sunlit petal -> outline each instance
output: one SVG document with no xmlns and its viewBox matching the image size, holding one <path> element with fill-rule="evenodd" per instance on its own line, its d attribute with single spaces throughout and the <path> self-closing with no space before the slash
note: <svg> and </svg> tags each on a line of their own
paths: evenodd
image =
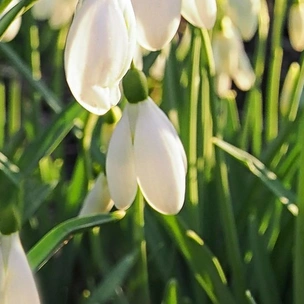
<svg viewBox="0 0 304 304">
<path fill-rule="evenodd" d="M 118 103 L 120 96 L 118 84 L 128 69 L 134 54 L 136 42 L 136 34 L 135 19 L 130 1 L 126 0 L 114 0 L 110 1 L 102 0 L 98 1 L 94 0 L 86 0 L 78 9 L 71 26 L 67 39 L 65 54 L 65 68 L 67 81 L 72 92 L 76 99 L 86 108 L 92 112 L 98 114 L 104 114 L 112 106 Z"/>
<path fill-rule="evenodd" d="M 140 45 L 145 48 L 152 51 L 161 49 L 172 40 L 178 28 L 180 22 L 181 0 L 165 0 L 167 1 L 159 0 L 132 0 L 132 1 L 137 23 L 137 38 Z"/>
<path fill-rule="evenodd" d="M 110 194 L 116 207 L 120 209 L 126 209 L 131 205 L 136 195 L 137 189 L 137 184 L 134 163 L 134 155 L 129 120 L 127 113 L 127 109 L 125 109 L 121 119 L 116 126 L 109 144 L 106 162 L 106 170 Z"/>
<path fill-rule="evenodd" d="M 138 182 L 144 196 L 148 203 L 156 210 L 165 214 L 175 214 L 179 212 L 183 205 L 185 192 L 185 176 L 186 172 L 185 165 L 185 154 L 178 136 L 172 125 L 166 116 L 154 103 L 151 98 L 138 104 L 139 110 L 135 134 L 134 145 L 135 163 Z"/>
<path fill-rule="evenodd" d="M 216 19 L 217 8 L 215 0 L 183 0 L 182 3 L 182 9 L 181 11 L 184 18 L 189 22 L 195 26 L 203 28 L 207 28 L 209 29 L 213 27 Z"/>
</svg>

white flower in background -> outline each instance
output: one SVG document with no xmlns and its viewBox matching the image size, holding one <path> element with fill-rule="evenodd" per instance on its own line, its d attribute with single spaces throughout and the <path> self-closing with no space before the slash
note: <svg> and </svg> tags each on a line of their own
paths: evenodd
<svg viewBox="0 0 304 304">
<path fill-rule="evenodd" d="M 296 3 L 291 6 L 289 13 L 288 24 L 288 29 L 290 42 L 292 46 L 296 51 L 300 52 L 304 50 L 304 3 Z"/>
<path fill-rule="evenodd" d="M 0 235 L 0 304 L 15 304 L 20 303 L 29 304 L 36 304 L 40 303 L 38 294 L 34 279 L 25 254 L 21 244 L 18 231 L 9 235 Z"/>
<path fill-rule="evenodd" d="M 217 8 L 216 4 L 216 0 L 182 0 L 182 8 L 181 12 L 183 17 L 192 24 L 197 27 L 209 29 L 213 27 L 216 20 Z"/>
<path fill-rule="evenodd" d="M 152 100 L 149 96 L 145 101 L 133 104 L 127 104 L 123 112 L 122 118 L 117 125 L 110 142 L 106 162 L 106 167 L 108 182 L 110 193 L 116 207 L 120 209 L 126 209 L 131 205 L 135 198 L 138 184 L 146 200 L 154 209 L 164 214 L 175 214 L 179 212 L 183 205 L 185 192 L 185 177 L 187 168 L 185 151 L 175 129 L 167 117 Z"/>
<path fill-rule="evenodd" d="M 92 188 L 88 193 L 85 199 L 81 210 L 79 214 L 79 216 L 84 216 L 92 214 L 105 213 L 109 212 L 113 206 L 114 204 L 110 196 L 107 180 L 104 174 L 105 173 L 100 173 L 95 182 Z"/>
<path fill-rule="evenodd" d="M 146 49 L 153 51 L 161 49 L 170 42 L 176 33 L 180 22 L 181 0 L 143 0 L 132 0 L 132 3 L 136 18 L 137 26 L 137 39 L 139 44 Z"/>
<path fill-rule="evenodd" d="M 77 4 L 78 0 L 40 0 L 36 2 L 32 9 L 32 13 L 35 19 L 40 20 L 49 20 L 49 24 L 52 29 L 58 29 L 62 27 L 68 23 L 71 19 L 75 11 Z"/>
<path fill-rule="evenodd" d="M 250 63 L 249 59 L 244 49 L 243 43 L 240 35 L 228 17 L 224 17 L 222 21 L 222 31 L 215 32 L 213 36 L 212 45 L 216 73 L 217 91 L 220 96 L 224 96 L 230 88 L 232 80 L 233 80 L 240 90 L 246 91 L 251 88 L 255 81 L 255 75 Z"/>
<path fill-rule="evenodd" d="M 68 84 L 75 98 L 84 108 L 93 113 L 99 115 L 105 114 L 108 110 L 119 102 L 121 95 L 119 87 L 120 81 L 129 68 L 133 57 L 136 45 L 136 26 L 134 14 L 130 0 L 85 0 L 77 10 L 69 31 L 66 44 L 65 55 L 65 71 Z"/>
<path fill-rule="evenodd" d="M 162 81 L 165 71 L 166 63 L 170 53 L 171 48 L 171 44 L 169 44 L 164 48 L 163 48 L 152 65 L 149 70 L 149 75 L 153 78 L 159 81 Z"/>
<path fill-rule="evenodd" d="M 22 22 L 21 16 L 18 17 L 13 20 L 13 21 L 6 30 L 2 37 L 1 36 L 1 41 L 6 42 L 13 40 L 19 31 L 21 24 L 21 20 Z M 17 4 L 18 4 L 19 0 L 13 0 L 6 8 L 2 13 L 0 16 L 0 19 L 11 9 Z"/>
<path fill-rule="evenodd" d="M 256 32 L 258 23 L 258 16 L 260 11 L 261 5 L 260 0 L 228 0 L 227 14 L 231 19 L 240 32 L 243 39 L 246 40 L 250 40 Z"/>
</svg>

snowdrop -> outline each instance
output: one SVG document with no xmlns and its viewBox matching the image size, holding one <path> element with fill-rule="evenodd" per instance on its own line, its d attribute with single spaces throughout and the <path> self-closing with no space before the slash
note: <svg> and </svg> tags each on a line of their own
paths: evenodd
<svg viewBox="0 0 304 304">
<path fill-rule="evenodd" d="M 105 213 L 110 211 L 114 204 L 110 196 L 108 186 L 107 180 L 104 174 L 105 173 L 100 173 L 95 182 L 92 188 L 89 192 L 84 201 L 83 206 L 79 214 L 79 216 L 83 216 L 91 214 L 101 213 Z"/>
<path fill-rule="evenodd" d="M 213 27 L 216 19 L 217 8 L 216 4 L 216 0 L 182 0 L 182 8 L 181 12 L 183 17 L 192 24 L 197 27 L 209 29 Z"/>
<path fill-rule="evenodd" d="M 6 30 L 4 34 L 2 35 L 1 40 L 1 41 L 6 42 L 13 40 L 19 31 L 21 24 L 21 20 L 22 22 L 21 16 L 18 17 L 13 20 L 13 21 Z M 11 9 L 17 4 L 18 4 L 19 0 L 14 0 L 10 2 L 10 3 L 3 12 L 0 17 L 0 19 Z"/>
<path fill-rule="evenodd" d="M 0 235 L 0 303 L 3 304 L 29 303 L 34 304 L 40 303 L 38 294 L 34 279 L 32 274 L 24 251 L 21 244 L 18 231 L 9 235 Z"/>
<path fill-rule="evenodd" d="M 60 28 L 67 24 L 71 19 L 75 11 L 77 4 L 78 0 L 40 0 L 32 7 L 32 13 L 35 19 L 40 20 L 49 20 L 49 24 L 51 28 L 55 29 L 55 30 Z"/>
<path fill-rule="evenodd" d="M 230 88 L 232 79 L 238 87 L 238 88 L 245 91 L 251 88 L 255 80 L 255 75 L 250 63 L 249 59 L 244 49 L 242 40 L 237 30 L 233 25 L 231 21 L 228 17 L 224 17 L 222 21 L 222 30 L 214 33 L 212 43 L 216 74 L 217 91 L 220 96 L 224 96 Z"/>
<path fill-rule="evenodd" d="M 153 51 L 161 49 L 170 42 L 176 33 L 180 22 L 181 0 L 165 0 L 167 1 L 159 0 L 132 0 L 132 3 L 136 18 L 137 26 L 137 39 L 139 44 L 146 49 Z"/>
<path fill-rule="evenodd" d="M 136 27 L 134 14 L 130 0 L 84 0 L 77 10 L 67 38 L 65 53 L 65 69 L 67 82 L 76 100 L 85 108 L 91 112 L 100 115 L 105 114 L 108 110 L 119 102 L 121 95 L 119 87 L 120 81 L 127 71 L 131 63 L 136 44 Z"/>
<path fill-rule="evenodd" d="M 295 50 L 300 52 L 304 50 L 304 3 L 294 3 L 291 7 L 289 12 L 288 25 L 288 29 L 290 42 L 292 46 Z"/>
<path fill-rule="evenodd" d="M 173 126 L 167 117 L 152 100 L 149 96 L 146 100 L 134 104 L 128 103 L 124 109 L 122 117 L 117 126 L 110 141 L 106 162 L 106 166 L 108 182 L 110 193 L 116 207 L 120 209 L 126 209 L 131 205 L 135 198 L 138 185 L 148 203 L 156 210 L 164 214 L 175 214 L 179 212 L 183 205 L 185 190 L 185 177 L 187 168 L 185 152 L 178 136 Z"/>
<path fill-rule="evenodd" d="M 227 13 L 233 22 L 240 32 L 243 39 L 245 40 L 249 40 L 252 38 L 256 31 L 258 23 L 258 16 L 260 9 L 261 4 L 259 0 L 241 0 L 243 1 L 235 0 L 228 0 L 228 6 Z"/>
</svg>

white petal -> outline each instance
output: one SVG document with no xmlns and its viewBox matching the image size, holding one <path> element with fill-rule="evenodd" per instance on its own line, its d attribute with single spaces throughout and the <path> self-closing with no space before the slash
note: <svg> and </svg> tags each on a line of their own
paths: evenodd
<svg viewBox="0 0 304 304">
<path fill-rule="evenodd" d="M 217 10 L 216 1 L 214 0 L 183 0 L 182 3 L 182 16 L 189 22 L 195 26 L 203 28 L 207 28 L 209 29 L 213 27 L 216 19 Z"/>
<path fill-rule="evenodd" d="M 137 23 L 137 34 L 138 43 L 143 47 L 149 50 L 153 51 L 161 49 L 172 40 L 177 31 L 180 21 L 181 0 L 133 0 L 132 1 Z"/>
<path fill-rule="evenodd" d="M 229 5 L 227 11 L 228 15 L 232 20 L 239 30 L 244 40 L 250 40 L 253 36 L 256 31 L 258 23 L 258 16 L 260 9 L 260 0 L 241 0 L 243 1 L 235 0 L 229 0 Z"/>
<path fill-rule="evenodd" d="M 126 209 L 131 205 L 135 198 L 137 190 L 137 184 L 134 163 L 134 155 L 129 120 L 127 113 L 127 109 L 125 109 L 121 119 L 118 123 L 110 141 L 106 161 L 106 171 L 109 189 L 111 197 L 113 200 L 116 207 L 120 209 Z"/>
<path fill-rule="evenodd" d="M 145 101 L 138 104 L 139 110 L 134 141 L 135 165 L 139 185 L 146 200 L 154 209 L 164 214 L 175 214 L 179 212 L 183 205 L 185 192 L 185 184 L 186 164 L 185 153 L 179 138 L 173 126 L 165 114 L 157 107 L 150 98 Z"/>
<path fill-rule="evenodd" d="M 133 58 L 136 42 L 136 30 L 135 19 L 131 4 L 129 0 L 86 0 L 78 9 L 71 26 L 67 39 L 65 54 L 65 68 L 67 81 L 71 90 L 77 101 L 78 101 L 89 110 L 97 114 L 103 114 L 113 105 L 118 103 L 120 96 L 118 88 L 119 82 L 127 71 Z"/>
<path fill-rule="evenodd" d="M 255 81 L 255 75 L 252 67 L 248 57 L 244 49 L 242 48 L 243 49 L 239 52 L 238 63 L 238 69 L 232 74 L 232 78 L 235 83 L 240 90 L 246 91 L 250 89 L 253 85 Z"/>
<path fill-rule="evenodd" d="M 4 304 L 27 303 L 36 304 L 40 303 L 39 298 L 34 279 L 25 254 L 19 239 L 19 233 L 17 232 L 8 236 L 0 236 L 2 243 L 4 240 L 5 246 L 10 246 L 10 249 L 7 263 L 5 272 L 5 279 L 4 290 L 1 291 L 0 302 Z"/>
<path fill-rule="evenodd" d="M 37 20 L 44 20 L 48 19 L 52 15 L 54 8 L 55 1 L 53 0 L 38 0 L 31 9 L 33 17 Z"/>
<path fill-rule="evenodd" d="M 111 199 L 109 191 L 108 186 L 107 180 L 104 174 L 105 173 L 100 173 L 95 182 L 93 187 L 89 192 L 86 197 L 84 201 L 83 206 L 79 214 L 79 216 L 83 216 L 91 214 L 105 213 L 110 211 L 114 204 L 114 203 Z"/>
<path fill-rule="evenodd" d="M 71 19 L 75 11 L 77 4 L 78 0 L 52 0 L 54 3 L 54 8 L 49 20 L 50 27 L 53 29 L 59 29 L 68 23 Z"/>
</svg>

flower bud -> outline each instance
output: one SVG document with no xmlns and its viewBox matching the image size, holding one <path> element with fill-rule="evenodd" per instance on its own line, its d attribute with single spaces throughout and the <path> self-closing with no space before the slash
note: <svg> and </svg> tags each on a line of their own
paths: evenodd
<svg viewBox="0 0 304 304">
<path fill-rule="evenodd" d="M 146 77 L 144 73 L 143 72 L 136 69 L 130 69 L 125 76 L 122 83 L 123 84 L 124 94 L 127 99 L 130 103 L 136 103 L 145 100 L 148 96 L 148 86 Z"/>
<path fill-rule="evenodd" d="M 288 24 L 288 29 L 290 42 L 292 46 L 296 51 L 300 52 L 304 50 L 304 3 L 296 3 L 291 6 L 289 13 Z"/>
</svg>

